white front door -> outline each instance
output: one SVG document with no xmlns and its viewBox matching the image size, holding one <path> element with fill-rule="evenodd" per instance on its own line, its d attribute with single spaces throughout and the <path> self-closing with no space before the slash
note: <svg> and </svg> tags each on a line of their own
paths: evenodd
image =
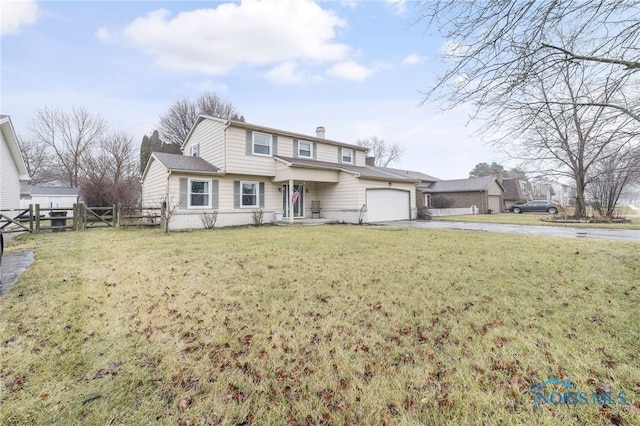
<svg viewBox="0 0 640 426">
<path fill-rule="evenodd" d="M 304 217 L 304 184 L 294 184 L 293 188 L 293 192 L 289 191 L 289 185 L 284 184 L 282 189 L 283 199 L 283 205 L 284 217 L 289 217 L 289 200 L 295 198 L 293 204 L 293 218 L 300 217 L 300 218 Z"/>
</svg>

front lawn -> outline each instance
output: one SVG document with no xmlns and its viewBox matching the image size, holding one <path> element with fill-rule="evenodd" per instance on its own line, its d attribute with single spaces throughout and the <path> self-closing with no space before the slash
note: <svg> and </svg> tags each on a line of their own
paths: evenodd
<svg viewBox="0 0 640 426">
<path fill-rule="evenodd" d="M 578 223 L 572 222 L 568 223 L 549 221 L 555 216 L 545 213 L 523 213 L 519 214 L 511 213 L 498 213 L 496 214 L 462 215 L 446 216 L 437 216 L 432 218 L 433 220 L 442 221 L 471 222 L 478 223 L 494 223 L 524 225 L 561 226 L 588 228 L 605 228 L 628 229 L 640 229 L 640 216 L 635 216 L 629 215 L 625 217 L 631 220 L 631 223 Z M 561 218 L 561 214 L 555 217 Z"/>
<path fill-rule="evenodd" d="M 566 424 L 599 425 L 619 418 L 627 424 L 640 424 L 640 309 L 640 248 L 639 244 L 425 229 L 326 225 L 310 227 L 274 227 L 227 229 L 163 235 L 154 230 L 96 230 L 23 237 L 9 249 L 36 249 L 36 261 L 0 302 L 1 424 L 148 424 L 187 425 L 436 424 Z M 546 404 L 534 409 L 531 388 L 551 378 L 567 381 L 589 397 L 586 404 Z M 600 406 L 591 399 L 594 392 L 612 391 L 614 401 L 628 404 Z M 548 392 L 567 390 L 549 383 Z"/>
</svg>

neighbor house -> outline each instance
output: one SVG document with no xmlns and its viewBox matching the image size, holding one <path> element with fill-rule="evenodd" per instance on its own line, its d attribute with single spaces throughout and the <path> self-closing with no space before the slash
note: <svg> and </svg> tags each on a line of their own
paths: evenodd
<svg viewBox="0 0 640 426">
<path fill-rule="evenodd" d="M 25 181 L 29 180 L 28 172 L 18 144 L 17 138 L 10 117 L 6 115 L 0 115 L 0 206 L 0 210 L 19 209 L 20 205 L 21 181 Z"/>
<path fill-rule="evenodd" d="M 325 138 L 325 128 L 318 127 L 314 136 L 307 135 L 236 121 L 200 115 L 182 145 L 183 155 L 153 152 L 142 175 L 142 204 L 146 207 L 165 205 L 170 213 L 170 227 L 174 229 L 203 228 L 202 217 L 208 213 L 217 212 L 217 226 L 251 224 L 256 214 L 261 213 L 265 222 L 271 222 L 282 216 L 291 223 L 296 219 L 316 217 L 352 223 L 412 219 L 416 213 L 416 185 L 421 181 L 414 176 L 365 164 L 366 148 Z"/>
<path fill-rule="evenodd" d="M 70 187 L 54 187 L 32 186 L 22 190 L 21 199 L 21 208 L 27 208 L 31 204 L 35 205 L 36 204 L 40 205 L 40 208 L 57 208 L 68 209 L 73 208 L 74 204 L 77 204 L 79 200 L 79 193 L 78 188 Z"/>
<path fill-rule="evenodd" d="M 505 208 L 507 209 L 513 205 L 523 203 L 534 200 L 546 199 L 547 194 L 543 192 L 542 185 L 524 179 L 510 178 L 505 178 L 503 181 L 503 185 L 505 189 L 504 198 Z"/>
<path fill-rule="evenodd" d="M 471 208 L 475 206 L 478 213 L 498 213 L 502 211 L 504 189 L 497 176 L 486 176 L 484 177 L 475 177 L 466 179 L 448 180 L 440 180 L 427 185 L 419 185 L 418 189 L 424 193 L 427 200 L 427 206 L 432 207 L 429 200 L 433 197 L 437 195 L 447 198 L 451 200 L 451 208 Z"/>
</svg>

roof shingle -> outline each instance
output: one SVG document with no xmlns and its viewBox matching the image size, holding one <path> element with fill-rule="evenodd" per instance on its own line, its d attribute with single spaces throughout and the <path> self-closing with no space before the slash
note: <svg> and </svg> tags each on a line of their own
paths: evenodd
<svg viewBox="0 0 640 426">
<path fill-rule="evenodd" d="M 179 154 L 175 154 L 159 152 L 153 152 L 152 156 L 156 158 L 163 166 L 170 170 L 196 172 L 210 172 L 214 173 L 219 171 L 220 169 L 199 157 L 187 156 Z"/>
</svg>

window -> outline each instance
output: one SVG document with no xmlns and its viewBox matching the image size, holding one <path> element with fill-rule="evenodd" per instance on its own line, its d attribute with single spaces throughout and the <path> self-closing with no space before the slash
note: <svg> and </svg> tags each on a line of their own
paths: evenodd
<svg viewBox="0 0 640 426">
<path fill-rule="evenodd" d="M 190 147 L 190 156 L 197 157 L 199 157 L 200 156 L 199 151 L 199 144 L 195 144 Z"/>
<path fill-rule="evenodd" d="M 201 180 L 189 179 L 189 191 L 188 198 L 189 202 L 188 207 L 191 208 L 211 208 L 211 180 Z"/>
<path fill-rule="evenodd" d="M 520 182 L 522 192 L 524 193 L 522 194 L 527 194 L 528 190 L 527 192 L 527 186 L 526 182 Z"/>
<path fill-rule="evenodd" d="M 272 148 L 272 137 L 271 135 L 255 132 L 253 132 L 252 147 L 253 145 L 253 154 L 271 156 Z"/>
<path fill-rule="evenodd" d="M 298 157 L 305 158 L 312 158 L 312 151 L 313 147 L 311 142 L 299 141 L 298 144 Z"/>
<path fill-rule="evenodd" d="M 353 149 L 341 148 L 341 161 L 342 163 L 346 163 L 353 164 Z"/>
<path fill-rule="evenodd" d="M 241 182 L 241 207 L 258 207 L 258 182 Z"/>
</svg>

